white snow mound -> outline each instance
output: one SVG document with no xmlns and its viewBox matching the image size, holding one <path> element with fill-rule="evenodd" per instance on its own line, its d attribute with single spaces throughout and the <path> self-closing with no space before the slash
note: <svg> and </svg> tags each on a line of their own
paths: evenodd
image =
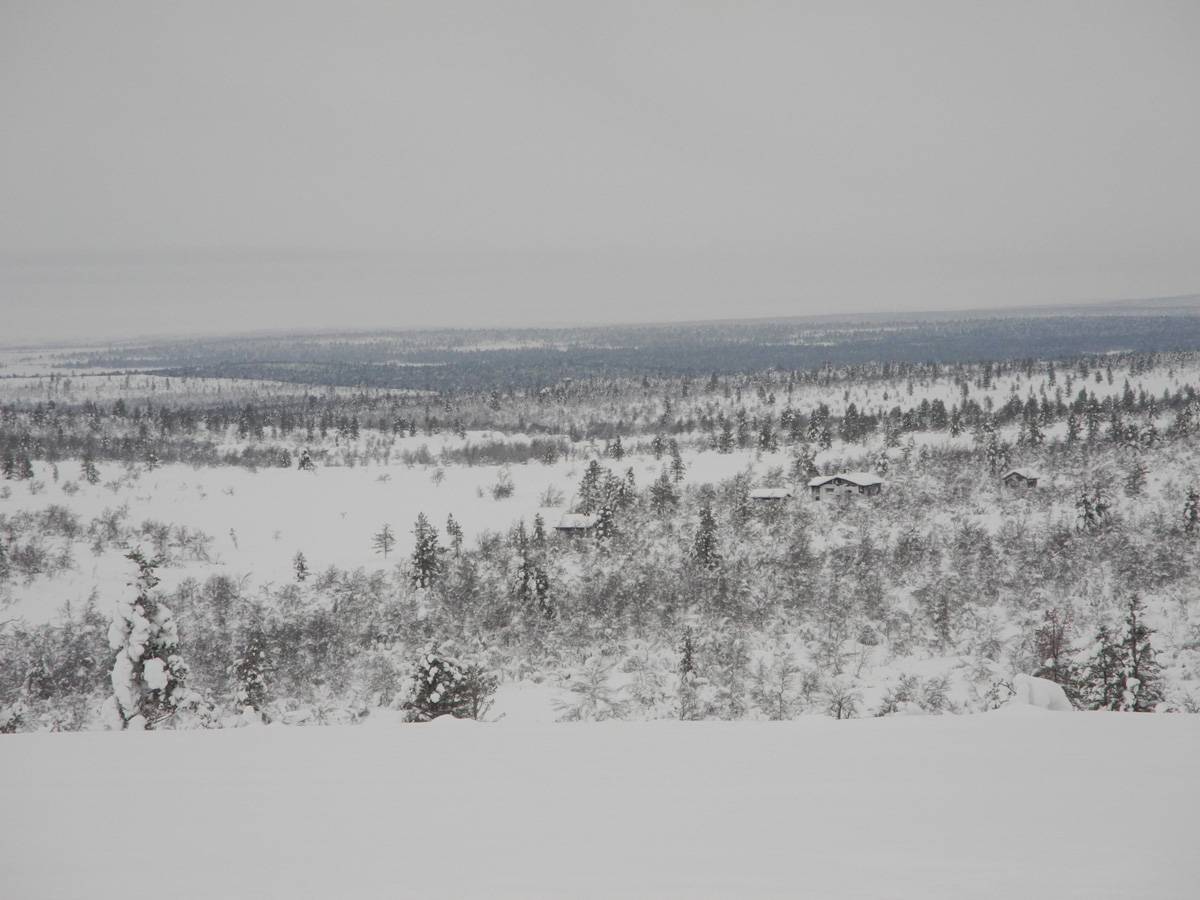
<svg viewBox="0 0 1200 900">
<path fill-rule="evenodd" d="M 473 720 L 465 718 L 460 718 L 448 713 L 444 713 L 429 720 L 429 724 L 438 725 L 444 727 L 460 726 L 466 724 L 477 724 Z"/>
<path fill-rule="evenodd" d="M 1019 673 L 1013 680 L 1014 695 L 1005 706 L 1030 706 L 1051 711 L 1071 712 L 1073 708 L 1061 685 L 1049 680 Z"/>
<path fill-rule="evenodd" d="M 165 663 L 160 658 L 152 658 L 146 662 L 143 668 L 143 678 L 150 690 L 162 690 L 166 688 L 169 680 Z"/>
</svg>

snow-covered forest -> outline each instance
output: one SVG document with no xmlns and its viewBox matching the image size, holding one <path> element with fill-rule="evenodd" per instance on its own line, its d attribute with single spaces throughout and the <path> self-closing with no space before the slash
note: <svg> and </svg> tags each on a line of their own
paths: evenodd
<svg viewBox="0 0 1200 900">
<path fill-rule="evenodd" d="M 0 793 L 17 813 L 0 826 L 0 891 L 23 897 L 122 896 L 129 890 L 128 833 L 111 820 L 135 795 L 152 798 L 137 839 L 162 824 L 179 858 L 220 860 L 171 883 L 173 896 L 673 896 L 1191 896 L 1200 784 L 1189 761 L 1200 720 L 1200 624 L 1196 575 L 1200 551 L 1200 353 L 1161 349 L 998 360 L 881 361 L 741 369 L 747 355 L 714 341 L 707 373 L 647 369 L 614 331 L 602 362 L 518 365 L 469 341 L 438 377 L 477 385 L 428 390 L 375 384 L 370 361 L 335 367 L 338 341 L 306 349 L 324 380 L 243 378 L 134 357 L 130 350 L 9 350 L 0 354 L 0 760 Z M 545 344 L 545 335 L 495 334 L 492 345 Z"/>
<path fill-rule="evenodd" d="M 9 732 L 113 727 L 212 728 L 254 721 L 306 724 L 361 721 L 380 711 L 566 720 L 854 718 L 902 712 L 971 713 L 1003 705 L 1021 672 L 1060 682 L 1075 707 L 1192 712 L 1200 710 L 1200 632 L 1196 602 L 1200 469 L 1200 356 L 1163 351 L 979 362 L 871 363 L 688 376 L 651 372 L 430 392 L 64 367 L 62 354 L 8 353 L 8 377 L 0 381 L 0 603 L 0 726 Z M 812 500 L 809 481 L 844 472 L 869 473 L 882 481 L 880 494 Z M 462 686 L 431 706 L 438 671 L 451 672 Z M 790 490 L 790 498 L 752 499 L 762 487 Z M 557 531 L 568 514 L 583 514 L 575 533 Z"/>
</svg>

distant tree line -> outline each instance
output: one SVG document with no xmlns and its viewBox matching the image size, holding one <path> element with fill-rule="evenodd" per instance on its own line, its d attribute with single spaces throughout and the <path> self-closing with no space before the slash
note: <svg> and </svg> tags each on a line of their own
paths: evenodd
<svg viewBox="0 0 1200 900">
<path fill-rule="evenodd" d="M 602 440 L 608 449 L 641 449 L 673 439 L 720 451 L 805 445 L 826 449 L 837 438 L 856 444 L 880 437 L 894 448 L 906 433 L 948 431 L 952 436 L 1019 424 L 1021 442 L 1040 443 L 1049 427 L 1065 422 L 1068 441 L 1153 442 L 1157 434 L 1145 427 L 1169 412 L 1180 428 L 1200 419 L 1197 388 L 1187 383 L 1154 395 L 1128 379 L 1188 364 L 1190 354 L 1128 353 L 1047 361 L 1023 359 L 977 363 L 875 363 L 838 368 L 775 370 L 698 378 L 643 374 L 640 378 L 569 380 L 552 385 L 429 394 L 369 389 L 330 393 L 272 393 L 249 382 L 237 402 L 185 390 L 124 392 L 111 402 L 75 399 L 78 392 L 50 379 L 46 391 L 62 399 L 0 403 L 0 475 L 9 480 L 30 478 L 32 460 L 116 461 L 151 466 L 169 462 L 256 467 L 290 467 L 303 446 L 318 463 L 328 458 L 475 465 L 551 462 L 569 453 L 571 442 Z M 392 450 L 392 438 L 456 434 L 465 439 L 470 431 L 522 436 L 515 440 L 477 437 L 434 454 L 407 446 Z M 894 384 L 871 409 L 849 400 L 851 385 Z M 1027 388 L 998 403 L 984 392 L 1003 378 L 1022 377 Z M 931 398 L 928 388 L 940 384 L 951 389 Z M 833 401 L 840 392 L 848 400 L 834 411 Z M 1113 385 L 1114 371 L 1124 373 L 1122 385 Z"/>
<path fill-rule="evenodd" d="M 301 384 L 435 392 L 485 391 L 551 386 L 565 380 L 637 378 L 644 374 L 699 378 L 713 371 L 722 374 L 879 366 L 882 359 L 889 366 L 1097 356 L 1138 348 L 1139 353 L 1197 349 L 1200 316 L 1124 316 L 1072 316 L 818 324 L 781 320 L 634 327 L 390 332 L 361 335 L 211 339 L 170 342 L 66 355 L 68 365 L 94 369 L 135 369 L 171 375 L 271 380 Z"/>
</svg>

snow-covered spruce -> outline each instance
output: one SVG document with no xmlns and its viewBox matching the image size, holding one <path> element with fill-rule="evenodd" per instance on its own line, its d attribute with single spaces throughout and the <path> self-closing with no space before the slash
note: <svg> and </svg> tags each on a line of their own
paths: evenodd
<svg viewBox="0 0 1200 900">
<path fill-rule="evenodd" d="M 105 706 L 105 717 L 113 728 L 137 730 L 151 729 L 161 725 L 181 709 L 194 705 L 197 699 L 184 685 L 187 673 L 186 664 L 175 651 L 178 645 L 177 627 L 171 610 L 155 598 L 152 592 L 159 582 L 154 570 L 160 565 L 158 560 L 147 560 L 140 550 L 133 550 L 125 556 L 138 567 L 138 578 L 129 586 L 136 586 L 137 597 L 118 600 L 108 634 L 109 646 L 117 652 L 111 676 L 113 694 Z"/>
<path fill-rule="evenodd" d="M 456 718 L 482 719 L 492 705 L 491 698 L 498 686 L 498 679 L 487 674 L 481 666 L 464 664 L 441 649 L 428 648 L 422 655 L 410 680 L 409 690 L 402 704 L 410 722 L 428 721 L 443 715 L 450 715 Z"/>
<path fill-rule="evenodd" d="M 268 698 L 267 679 L 271 671 L 268 641 L 261 624 L 253 623 L 245 629 L 239 642 L 240 649 L 228 672 L 234 684 L 234 706 L 238 710 L 242 722 L 270 722 L 266 709 Z"/>
</svg>

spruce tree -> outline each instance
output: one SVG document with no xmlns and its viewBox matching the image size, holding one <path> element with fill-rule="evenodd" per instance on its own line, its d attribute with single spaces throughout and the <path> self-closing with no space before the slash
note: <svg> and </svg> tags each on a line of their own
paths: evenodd
<svg viewBox="0 0 1200 900">
<path fill-rule="evenodd" d="M 451 544 L 451 548 L 456 559 L 460 556 L 464 538 L 464 533 L 460 525 L 450 513 L 447 518 L 446 528 L 446 532 Z M 537 520 L 540 521 L 540 515 Z"/>
<path fill-rule="evenodd" d="M 796 449 L 792 462 L 790 475 L 793 482 L 806 483 L 820 474 L 815 462 L 815 456 L 810 445 L 806 443 Z"/>
<path fill-rule="evenodd" d="M 617 536 L 619 529 L 616 517 L 616 511 L 612 503 L 604 501 L 596 511 L 596 523 L 594 533 L 598 542 L 603 545 Z"/>
<path fill-rule="evenodd" d="M 511 540 L 515 551 L 517 564 L 515 572 L 512 592 L 515 599 L 522 604 L 527 604 L 532 600 L 534 593 L 534 583 L 535 565 L 531 552 L 523 518 L 511 534 Z"/>
<path fill-rule="evenodd" d="M 513 534 L 513 542 L 517 561 L 512 590 L 514 598 L 523 607 L 536 610 L 542 618 L 552 618 L 555 613 L 549 597 L 550 583 L 544 562 L 545 536 L 543 528 L 539 539 L 537 526 L 532 540 L 527 538 L 523 519 Z"/>
<path fill-rule="evenodd" d="M 719 414 L 718 419 L 719 433 L 715 439 L 715 447 L 718 452 L 724 454 L 731 453 L 735 446 L 733 429 L 733 425 L 723 414 Z"/>
<path fill-rule="evenodd" d="M 591 515 L 598 508 L 602 501 L 604 477 L 606 472 L 597 460 L 593 459 L 586 469 L 578 491 L 580 512 Z"/>
<path fill-rule="evenodd" d="M 1088 709 L 1119 709 L 1125 688 L 1124 679 L 1124 668 L 1120 651 L 1112 631 L 1107 625 L 1100 625 L 1094 639 L 1094 649 L 1085 671 L 1084 690 L 1084 702 Z"/>
<path fill-rule="evenodd" d="M 1028 425 L 1027 438 L 1029 443 L 1034 446 L 1041 446 L 1045 441 L 1045 437 L 1044 433 L 1039 426 L 1036 419 L 1030 419 Z"/>
<path fill-rule="evenodd" d="M 679 718 L 684 721 L 694 720 L 700 717 L 698 697 L 698 678 L 694 656 L 695 650 L 690 627 L 684 631 L 683 639 L 679 648 L 680 657 L 679 670 Z"/>
<path fill-rule="evenodd" d="M 1111 524 L 1110 511 L 1111 507 L 1106 490 L 1100 484 L 1090 488 L 1086 487 L 1082 490 L 1075 503 L 1077 514 L 1077 526 L 1080 530 L 1091 531 L 1099 531 Z"/>
<path fill-rule="evenodd" d="M 998 436 L 993 430 L 988 437 L 985 453 L 990 474 L 999 474 L 1008 468 L 1010 460 L 1010 449 L 1008 444 L 999 440 Z"/>
<path fill-rule="evenodd" d="M 1133 497 L 1140 496 L 1144 490 L 1147 478 L 1148 470 L 1141 460 L 1137 459 L 1124 481 L 1124 492 L 1126 496 Z"/>
<path fill-rule="evenodd" d="M 261 625 L 254 624 L 246 628 L 241 638 L 235 659 L 228 672 L 233 681 L 235 707 L 242 712 L 249 708 L 266 722 L 265 710 L 268 701 L 267 678 L 271 672 L 268 639 Z"/>
<path fill-rule="evenodd" d="M 1120 708 L 1125 711 L 1142 712 L 1152 712 L 1157 704 L 1163 700 L 1161 677 L 1161 668 L 1156 659 L 1156 652 L 1150 642 L 1150 638 L 1155 632 L 1144 623 L 1145 607 L 1137 594 L 1132 594 L 1127 602 L 1123 640 L 1119 646 L 1123 666 L 1124 686 Z"/>
<path fill-rule="evenodd" d="M 632 466 L 626 469 L 624 480 L 613 485 L 618 507 L 626 510 L 634 505 L 638 496 L 635 473 Z"/>
<path fill-rule="evenodd" d="M 709 504 L 705 503 L 700 510 L 700 517 L 698 527 L 693 542 L 691 557 L 696 564 L 704 568 L 712 570 L 719 568 L 721 560 L 721 556 L 718 549 L 716 521 Z"/>
<path fill-rule="evenodd" d="M 429 647 L 421 656 L 412 675 L 410 693 L 403 703 L 409 722 L 426 722 L 442 715 L 450 715 L 458 718 L 481 719 L 492 706 L 491 697 L 498 685 L 498 679 L 487 674 L 481 666 L 464 664 L 447 653 Z"/>
<path fill-rule="evenodd" d="M 669 443 L 669 450 L 671 457 L 671 462 L 670 466 L 672 477 L 675 483 L 680 483 L 683 479 L 686 470 L 686 466 L 683 460 L 680 448 L 677 440 L 672 438 Z"/>
<path fill-rule="evenodd" d="M 386 560 L 391 550 L 395 547 L 396 539 L 394 534 L 391 530 L 389 524 L 385 524 L 372 538 L 372 545 L 377 553 L 381 553 Z"/>
<path fill-rule="evenodd" d="M 1033 672 L 1034 676 L 1051 680 L 1062 686 L 1069 700 L 1074 704 L 1080 703 L 1082 687 L 1080 670 L 1072 657 L 1078 652 L 1071 647 L 1071 631 L 1074 621 L 1073 611 L 1069 609 L 1051 609 L 1044 612 L 1043 623 L 1034 636 L 1035 650 L 1041 663 L 1040 667 Z"/>
<path fill-rule="evenodd" d="M 758 449 L 764 452 L 775 452 L 778 448 L 778 443 L 773 426 L 773 420 L 768 416 L 762 422 L 760 426 L 757 443 Z"/>
<path fill-rule="evenodd" d="M 1067 433 L 1066 438 L 1068 443 L 1073 443 L 1079 440 L 1081 428 L 1078 415 L 1073 411 L 1068 414 L 1067 423 Z"/>
<path fill-rule="evenodd" d="M 125 556 L 137 566 L 136 598 L 119 600 L 108 634 L 109 644 L 117 653 L 111 676 L 113 694 L 105 708 L 125 730 L 151 729 L 166 721 L 181 709 L 194 704 L 196 698 L 183 686 L 188 669 L 178 654 L 178 630 L 172 613 L 152 592 L 159 582 L 155 572 L 160 560 L 147 560 L 139 550 L 133 550 Z"/>
<path fill-rule="evenodd" d="M 534 595 L 538 611 L 543 618 L 548 619 L 554 618 L 556 614 L 555 606 L 550 596 L 551 585 L 549 576 L 542 560 L 538 560 L 534 570 L 534 579 L 533 583 Z"/>
<path fill-rule="evenodd" d="M 744 449 L 750 447 L 751 431 L 751 426 L 746 409 L 739 407 L 735 414 L 737 448 Z M 739 403 L 741 398 L 741 389 L 737 391 Z"/>
<path fill-rule="evenodd" d="M 293 565 L 296 582 L 303 582 L 307 579 L 309 572 L 306 559 L 303 553 L 298 551 L 293 560 Z"/>
<path fill-rule="evenodd" d="M 666 469 L 664 469 L 657 480 L 651 483 L 649 490 L 651 507 L 661 515 L 677 504 L 679 500 L 679 496 Z"/>
<path fill-rule="evenodd" d="M 100 479 L 100 475 L 97 467 L 90 453 L 84 456 L 81 465 L 81 472 L 82 476 L 87 483 L 93 485 L 99 483 Z"/>
<path fill-rule="evenodd" d="M 1085 408 L 1085 422 L 1087 433 L 1087 443 L 1094 443 L 1098 441 L 1101 431 L 1101 411 L 1100 406 L 1093 393 L 1089 398 Z"/>
<path fill-rule="evenodd" d="M 1185 531 L 1190 535 L 1194 535 L 1200 532 L 1200 495 L 1194 487 L 1188 491 L 1183 510 L 1183 514 Z"/>
<path fill-rule="evenodd" d="M 410 578 L 414 586 L 424 589 L 431 587 L 438 579 L 442 571 L 441 555 L 445 552 L 438 542 L 437 531 L 429 523 L 425 515 L 420 513 L 416 521 L 413 532 L 415 541 L 411 564 Z"/>
</svg>

